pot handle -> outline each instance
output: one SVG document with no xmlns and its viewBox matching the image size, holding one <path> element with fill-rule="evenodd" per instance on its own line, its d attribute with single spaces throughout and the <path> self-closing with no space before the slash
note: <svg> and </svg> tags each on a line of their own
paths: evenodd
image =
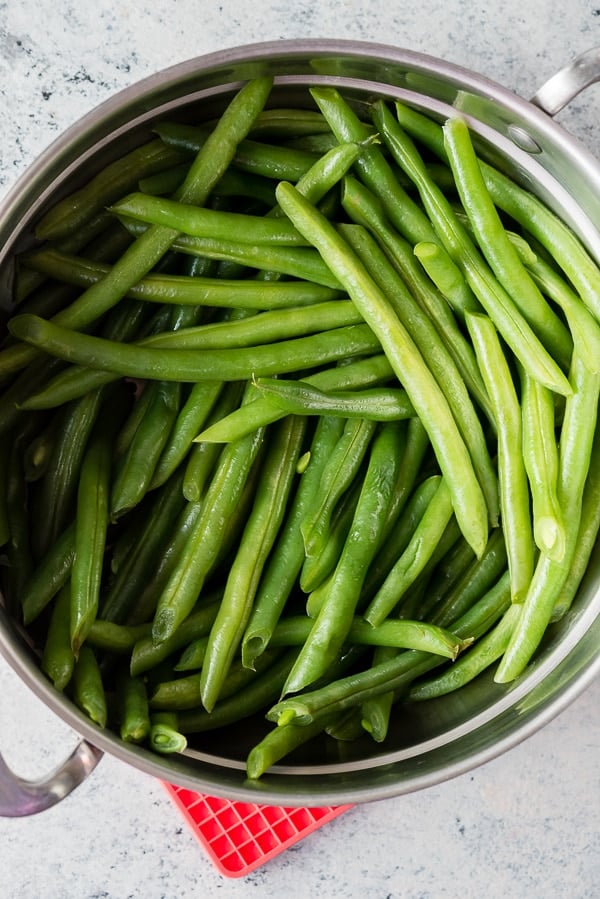
<svg viewBox="0 0 600 899">
<path fill-rule="evenodd" d="M 600 46 L 589 50 L 579 55 L 570 63 L 560 70 L 541 86 L 530 100 L 551 116 L 555 115 L 582 91 L 593 83 L 600 81 Z"/>
<path fill-rule="evenodd" d="M 19 778 L 8 766 L 0 754 L 0 817 L 20 817 L 32 815 L 45 810 L 61 801 L 91 773 L 103 755 L 102 751 L 85 741 L 80 741 L 68 759 L 42 780 L 30 781 Z"/>
</svg>

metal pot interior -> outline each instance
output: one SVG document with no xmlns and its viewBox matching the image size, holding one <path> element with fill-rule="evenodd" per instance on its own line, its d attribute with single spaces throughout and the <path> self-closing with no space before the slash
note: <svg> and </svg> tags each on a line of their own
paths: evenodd
<svg viewBox="0 0 600 899">
<path fill-rule="evenodd" d="M 10 308 L 14 254 L 33 245 L 32 226 L 45 209 L 74 189 L 110 161 L 150 137 L 153 123 L 170 118 L 198 122 L 215 116 L 244 79 L 267 72 L 276 76 L 273 105 L 309 105 L 306 86 L 316 83 L 335 84 L 359 106 L 374 96 L 399 98 L 441 119 L 459 108 L 477 134 L 482 155 L 539 196 L 574 229 L 600 264 L 600 166 L 581 146 L 541 111 L 499 86 L 469 72 L 428 57 L 387 47 L 336 41 L 282 42 L 226 51 L 176 66 L 124 91 L 88 115 L 53 144 L 16 185 L 0 209 L 0 307 Z M 162 759 L 140 748 L 124 746 L 115 736 L 101 732 L 49 686 L 37 668 L 36 656 L 7 614 L 0 610 L 0 649 L 27 683 L 70 725 L 98 746 L 156 776 L 193 789 L 209 791 L 234 798 L 295 805 L 355 802 L 397 794 L 436 783 L 485 761 L 526 737 L 566 706 L 600 669 L 600 595 L 598 591 L 600 555 L 597 550 L 569 615 L 551 629 L 529 672 L 511 686 L 494 686 L 488 673 L 453 695 L 419 704 L 397 706 L 393 728 L 385 744 L 377 745 L 368 737 L 345 745 L 316 740 L 267 774 L 258 785 L 244 782 L 244 755 L 267 726 L 260 718 L 196 739 L 184 756 Z"/>
</svg>

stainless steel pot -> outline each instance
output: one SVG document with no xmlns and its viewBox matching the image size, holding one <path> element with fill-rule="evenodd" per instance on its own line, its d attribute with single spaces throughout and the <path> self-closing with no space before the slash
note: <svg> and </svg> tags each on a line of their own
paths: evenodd
<svg viewBox="0 0 600 899">
<path fill-rule="evenodd" d="M 310 40 L 257 44 L 204 56 L 163 71 L 120 93 L 91 112 L 47 149 L 13 188 L 0 209 L 0 305 L 9 305 L 13 255 L 31 244 L 31 225 L 46 208 L 112 159 L 146 138 L 153 122 L 169 116 L 207 118 L 219 110 L 244 79 L 267 72 L 275 76 L 278 103 L 306 102 L 306 85 L 332 83 L 352 95 L 397 97 L 441 119 L 458 107 L 479 136 L 483 154 L 539 196 L 571 226 L 600 264 L 600 163 L 551 118 L 590 82 L 600 80 L 600 49 L 590 51 L 559 72 L 529 102 L 477 74 L 428 56 L 386 46 L 344 41 Z M 509 686 L 498 686 L 485 676 L 453 695 L 402 710 L 388 741 L 381 747 L 368 738 L 344 748 L 345 756 L 335 755 L 318 741 L 285 764 L 277 766 L 257 784 L 244 781 L 244 756 L 253 739 L 253 723 L 203 738 L 202 743 L 180 756 L 163 758 L 122 742 L 114 735 L 97 728 L 51 685 L 40 672 L 36 651 L 0 602 L 0 651 L 26 684 L 83 738 L 67 762 L 44 780 L 28 784 L 14 775 L 0 759 L 0 815 L 11 816 L 33 814 L 59 801 L 90 773 L 105 751 L 156 777 L 193 789 L 234 799 L 290 806 L 338 805 L 384 798 L 429 786 L 465 772 L 516 745 L 559 713 L 587 686 L 600 669 L 600 552 L 596 552 L 569 615 L 549 631 L 543 647 L 525 675 Z"/>
</svg>

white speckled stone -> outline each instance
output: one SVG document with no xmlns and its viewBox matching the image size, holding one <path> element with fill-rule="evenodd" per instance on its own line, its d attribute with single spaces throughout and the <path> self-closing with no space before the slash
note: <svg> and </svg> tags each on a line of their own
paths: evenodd
<svg viewBox="0 0 600 899">
<path fill-rule="evenodd" d="M 216 871 L 157 782 L 113 759 L 105 758 L 87 782 L 56 808 L 29 820 L 0 820 L 0 895 L 5 899 L 193 899 L 214 895 L 337 899 L 505 899 L 598 899 L 600 893 L 600 685 L 597 681 L 562 715 L 520 746 L 473 772 L 419 793 L 352 809 L 243 880 L 227 880 Z M 560 16 L 550 0 L 506 0 L 501 4 L 452 0 L 399 4 L 371 0 L 299 1 L 280 0 L 138 0 L 73 3 L 66 0 L 6 0 L 0 3 L 0 196 L 7 191 L 36 155 L 73 121 L 118 90 L 159 69 L 202 53 L 249 42 L 294 37 L 338 37 L 391 43 L 448 59 L 491 77 L 526 97 L 574 55 L 600 43 L 600 3 L 572 0 Z M 21 775 L 30 776 L 57 765 L 76 737 L 42 705 L 0 659 L 0 749 Z M 559 119 L 593 151 L 597 153 L 600 117 L 600 88 L 596 86 L 577 99 Z"/>
</svg>

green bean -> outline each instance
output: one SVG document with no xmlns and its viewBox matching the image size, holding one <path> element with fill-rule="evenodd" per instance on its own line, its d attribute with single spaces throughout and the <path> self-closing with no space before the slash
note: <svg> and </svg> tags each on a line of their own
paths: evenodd
<svg viewBox="0 0 600 899">
<path fill-rule="evenodd" d="M 289 697 L 275 704 L 267 713 L 267 720 L 276 722 L 279 727 L 292 723 L 306 727 L 323 715 L 336 714 L 349 708 L 359 706 L 371 698 L 393 690 L 404 690 L 416 678 L 440 664 L 443 658 L 422 650 L 413 649 L 401 653 L 379 664 L 333 680 L 323 686 L 295 697 Z M 510 603 L 508 576 L 486 593 L 463 615 L 452 623 L 452 633 L 457 640 L 471 640 L 486 632 L 505 611 Z M 404 623 L 399 620 L 385 623 L 394 625 Z M 363 627 L 374 629 L 365 623 Z"/>
<path fill-rule="evenodd" d="M 203 381 L 193 386 L 189 394 L 179 411 L 166 444 L 162 449 L 156 464 L 150 484 L 150 489 L 155 489 L 165 483 L 187 456 L 193 444 L 193 439 L 207 420 L 218 399 L 223 387 L 223 383 L 219 381 Z M 185 493 L 186 498 L 191 498 Z"/>
<path fill-rule="evenodd" d="M 540 256 L 534 256 L 533 260 L 524 259 L 528 270 L 535 282 L 545 294 L 557 304 L 563 311 L 574 340 L 578 345 L 578 350 L 590 371 L 596 373 L 600 364 L 600 326 L 583 302 L 556 270 Z"/>
<path fill-rule="evenodd" d="M 208 641 L 208 635 L 195 639 L 185 648 L 180 657 L 178 662 L 174 665 L 174 672 L 181 672 L 198 670 L 202 667 L 206 653 Z"/>
<path fill-rule="evenodd" d="M 365 264 L 371 264 L 373 274 L 379 273 L 380 281 L 390 293 L 395 309 L 423 353 L 427 353 L 430 364 L 434 365 L 441 353 L 447 357 L 450 372 L 462 377 L 469 392 L 490 420 L 489 404 L 477 365 L 472 347 L 460 329 L 447 303 L 428 283 L 415 260 L 413 248 L 392 228 L 383 211 L 382 203 L 354 178 L 347 177 L 344 182 L 343 205 L 353 221 L 366 227 L 382 246 L 381 250 L 360 231 L 351 228 L 345 232 L 357 252 L 362 252 Z M 442 253 L 438 245 L 435 250 Z M 395 301 L 397 291 L 399 300 Z M 451 265 L 451 260 L 444 254 Z"/>
<path fill-rule="evenodd" d="M 179 409 L 181 387 L 180 383 L 156 381 L 146 386 L 146 390 L 152 397 L 145 415 L 128 447 L 125 455 L 119 462 L 112 485 L 110 500 L 110 520 L 116 520 L 130 509 L 139 504 L 148 490 L 153 477 L 159 457 L 167 441 Z"/>
<path fill-rule="evenodd" d="M 464 379 L 445 343 L 441 340 L 434 324 L 406 289 L 403 282 L 373 238 L 359 226 L 347 226 L 342 232 L 375 281 L 388 297 L 393 297 L 392 304 L 404 326 L 420 352 L 434 379 L 445 396 L 458 429 L 471 458 L 473 468 L 487 504 L 489 524 L 492 528 L 497 524 L 499 511 L 497 476 L 488 450 L 482 425 L 472 401 Z M 485 408 L 489 410 L 489 404 L 486 397 Z"/>
<path fill-rule="evenodd" d="M 218 240 L 222 239 L 248 243 L 269 244 L 287 246 L 306 246 L 306 241 L 287 220 L 264 216 L 225 211 L 200 207 L 161 197 L 154 197 L 141 193 L 134 193 L 120 199 L 112 205 L 110 211 L 117 216 L 132 218 L 149 224 L 164 226 L 195 237 L 206 237 Z"/>
<path fill-rule="evenodd" d="M 389 387 L 368 389 L 363 391 L 322 391 L 302 380 L 294 380 L 259 378 L 254 382 L 260 391 L 272 398 L 287 414 L 317 414 L 338 415 L 345 418 L 367 418 L 379 421 L 391 421 L 404 419 L 414 416 L 414 411 L 403 389 Z"/>
<path fill-rule="evenodd" d="M 194 276 L 151 272 L 127 288 L 126 296 L 147 302 L 215 306 L 226 308 L 246 307 L 251 309 L 268 310 L 325 301 L 340 296 L 339 285 L 319 260 L 314 251 L 306 247 L 277 248 L 273 251 L 259 246 L 251 246 L 229 255 L 262 267 L 281 268 L 284 273 L 303 280 L 276 282 L 203 276 Z M 84 288 L 97 284 L 112 274 L 113 266 L 76 256 L 72 256 L 50 248 L 43 248 L 32 253 L 28 261 L 37 270 Z M 222 245 L 230 248 L 235 246 L 231 241 Z M 210 246 L 216 247 L 218 243 L 214 240 Z M 206 253 L 211 252 L 207 244 Z M 199 241 L 198 248 L 203 249 Z"/>
<path fill-rule="evenodd" d="M 566 395 L 571 390 L 567 378 L 536 335 L 522 313 L 493 274 L 454 213 L 450 204 L 444 195 L 430 179 L 425 166 L 415 146 L 383 105 L 377 105 L 377 121 L 384 138 L 396 160 L 416 182 L 423 203 L 429 214 L 449 255 L 462 271 L 467 282 L 515 355 L 532 375 L 555 391 Z"/>
<path fill-rule="evenodd" d="M 92 436 L 82 461 L 77 494 L 77 505 L 75 523 L 75 551 L 71 571 L 71 602 L 70 611 L 71 643 L 74 655 L 78 657 L 90 627 L 97 614 L 109 516 L 109 503 L 111 468 L 112 436 L 111 429 L 104 428 Z"/>
<path fill-rule="evenodd" d="M 255 79 L 245 84 L 234 97 L 191 165 L 178 197 L 182 201 L 202 205 L 222 173 L 228 167 L 237 145 L 247 132 L 255 116 L 265 103 L 271 87 L 271 80 L 265 77 Z M 137 283 L 163 256 L 171 247 L 178 233 L 172 229 L 155 226 L 139 236 L 123 254 L 107 275 L 87 289 L 66 309 L 60 311 L 53 319 L 57 324 L 70 328 L 83 328 L 95 321 L 122 298 L 133 284 Z M 36 356 L 31 348 L 26 352 L 16 351 L 19 365 L 24 364 Z M 8 349 L 4 355 L 9 354 L 8 365 L 15 364 Z M 0 373 L 5 369 L 0 358 Z"/>
<path fill-rule="evenodd" d="M 565 521 L 566 546 L 562 560 L 556 561 L 541 553 L 538 559 L 531 583 L 523 602 L 523 612 L 518 621 L 495 675 L 495 682 L 507 683 L 520 675 L 540 644 L 545 630 L 552 616 L 554 607 L 568 576 L 575 556 L 581 518 L 582 497 L 589 467 L 597 418 L 600 375 L 590 373 L 581 362 L 578 354 L 574 351 L 570 375 L 574 393 L 567 400 L 559 441 L 559 464 L 558 499 Z"/>
<path fill-rule="evenodd" d="M 462 656 L 451 666 L 435 677 L 412 685 L 408 694 L 408 701 L 420 701 L 445 695 L 464 686 L 501 657 L 507 646 L 517 620 L 521 613 L 521 605 L 512 603 L 496 626 Z"/>
<path fill-rule="evenodd" d="M 122 655 L 129 655 L 138 641 L 150 635 L 151 627 L 150 623 L 134 625 L 119 624 L 102 618 L 96 618 L 90 627 L 87 637 L 87 643 L 96 649 L 100 649 L 106 652 Z"/>
<path fill-rule="evenodd" d="M 376 423 L 366 419 L 346 419 L 342 434 L 322 472 L 318 490 L 313 507 L 308 513 L 301 526 L 305 549 L 305 554 L 307 558 L 320 553 L 325 545 L 333 513 L 338 503 L 357 475 L 367 454 L 376 429 Z"/>
<path fill-rule="evenodd" d="M 35 436 L 24 452 L 24 474 L 25 478 L 28 483 L 33 483 L 41 478 L 45 472 L 48 466 L 51 457 L 53 446 L 56 440 L 57 422 L 56 418 L 51 418 L 45 428 Z"/>
<path fill-rule="evenodd" d="M 537 239 L 544 246 L 572 283 L 587 307 L 598 321 L 600 317 L 600 280 L 597 266 L 575 234 L 555 213 L 530 192 L 483 160 L 479 161 L 486 186 L 496 206 L 510 216 Z M 424 115 L 398 102 L 396 106 L 396 115 L 403 127 L 414 137 L 420 140 L 442 160 L 447 160 L 444 144 L 442 128 Z"/>
<path fill-rule="evenodd" d="M 68 581 L 59 591 L 53 606 L 44 643 L 40 665 L 42 670 L 51 680 L 57 690 L 64 691 L 71 679 L 75 665 L 75 657 L 71 646 L 70 635 L 70 585 Z"/>
<path fill-rule="evenodd" d="M 281 140 L 302 135 L 310 134 L 329 133 L 329 127 L 327 123 L 317 110 L 289 107 L 264 109 L 257 117 L 250 133 L 254 137 L 258 136 Z"/>
<path fill-rule="evenodd" d="M 127 531 L 124 536 L 125 555 L 110 584 L 100 595 L 100 616 L 112 622 L 120 623 L 126 619 L 129 612 L 140 595 L 140 586 L 153 577 L 156 562 L 167 542 L 172 529 L 185 503 L 182 493 L 183 472 L 176 472 L 152 498 L 149 505 L 144 505 L 141 510 L 141 521 L 136 519 L 132 524 L 133 539 Z M 113 560 L 119 550 L 119 541 L 113 549 Z"/>
<path fill-rule="evenodd" d="M 522 372 L 521 402 L 523 459 L 529 483 L 531 496 L 534 540 L 539 550 L 559 562 L 565 551 L 565 529 L 557 494 L 557 484 L 559 463 L 555 429 L 555 415 L 554 400 L 551 392 Z"/>
<path fill-rule="evenodd" d="M 257 200 L 269 207 L 275 203 L 273 182 L 263 176 L 237 171 L 230 168 L 223 174 L 214 188 L 213 195 L 221 197 L 245 197 Z M 175 194 L 180 187 L 189 168 L 189 161 L 138 181 L 138 189 L 143 193 L 152 195 Z"/>
<path fill-rule="evenodd" d="M 90 218 L 98 214 L 125 192 L 134 188 L 140 178 L 163 169 L 182 160 L 182 155 L 172 148 L 168 147 L 158 138 L 140 146 L 105 166 L 80 189 L 70 194 L 51 208 L 38 222 L 35 229 L 36 237 L 41 240 L 53 240 L 62 239 L 80 231 Z"/>
<path fill-rule="evenodd" d="M 572 350 L 572 342 L 569 332 L 548 305 L 521 261 L 519 255 L 506 234 L 504 226 L 486 187 L 472 143 L 469 130 L 464 120 L 458 117 L 450 117 L 443 126 L 444 140 L 449 162 L 455 178 L 459 195 L 484 256 L 497 277 L 553 356 L 562 366 L 568 366 Z"/>
<path fill-rule="evenodd" d="M 149 739 L 150 747 L 155 751 L 161 754 L 181 753 L 187 748 L 187 741 L 185 737 L 178 729 L 178 721 L 176 713 L 156 711 L 151 714 L 151 725 Z"/>
<path fill-rule="evenodd" d="M 151 729 L 149 707 L 145 682 L 140 678 L 133 678 L 126 672 L 122 672 L 117 683 L 117 693 L 119 708 L 119 732 L 122 740 L 129 743 L 143 743 L 149 738 Z"/>
<path fill-rule="evenodd" d="M 501 528 L 497 528 L 492 533 L 484 554 L 480 559 L 474 559 L 471 565 L 465 570 L 451 589 L 444 596 L 441 604 L 433 610 L 428 620 L 443 627 L 448 627 L 459 616 L 466 614 L 475 601 L 507 570 L 507 557 L 505 539 Z"/>
<path fill-rule="evenodd" d="M 295 468 L 305 431 L 305 420 L 293 416 L 283 420 L 277 427 L 267 450 L 253 505 L 228 575 L 219 612 L 210 633 L 205 661 L 202 668 L 200 680 L 203 706 L 210 712 L 218 699 L 225 678 L 242 639 L 249 620 L 261 575 L 283 519 L 287 502 L 295 474 Z"/>
<path fill-rule="evenodd" d="M 495 412 L 498 437 L 498 473 L 500 488 L 500 501 L 502 524 L 505 536 L 511 580 L 513 601 L 521 603 L 528 590 L 534 568 L 534 546 L 527 475 L 523 453 L 523 431 L 522 412 L 506 358 L 503 351 L 493 322 L 485 315 L 466 313 L 467 326 L 472 337 L 483 378 Z"/>
<path fill-rule="evenodd" d="M 156 644 L 151 635 L 139 637 L 132 650 L 130 662 L 130 672 L 134 677 L 149 672 L 167 659 L 174 653 L 186 646 L 194 640 L 208 635 L 216 616 L 220 602 L 220 593 L 218 598 L 206 597 L 190 614 L 171 635 L 160 643 Z"/>
<path fill-rule="evenodd" d="M 407 546 L 394 565 L 368 606 L 364 614 L 365 620 L 374 626 L 381 623 L 388 616 L 423 569 L 441 538 L 453 514 L 450 494 L 445 480 L 438 476 L 436 482 L 437 488 L 422 516 Z"/>
<path fill-rule="evenodd" d="M 175 349 L 162 349 L 130 344 L 126 345 L 66 329 L 33 316 L 15 316 L 10 323 L 10 332 L 31 344 L 68 361 L 112 371 L 126 377 L 176 381 L 196 381 L 205 379 L 240 380 L 256 376 L 278 374 L 321 365 L 350 356 L 375 352 L 379 347 L 379 342 L 367 325 L 352 325 L 313 335 L 256 347 L 206 351 L 200 355 L 195 350 Z"/>
<path fill-rule="evenodd" d="M 345 282 L 345 287 L 383 347 L 389 360 L 427 431 L 452 495 L 455 513 L 461 527 L 477 553 L 481 554 L 487 540 L 487 512 L 486 503 L 472 465 L 470 457 L 445 397 L 406 330 L 394 314 L 385 296 L 335 229 L 288 184 L 280 183 L 277 189 L 278 201 L 300 230 L 306 230 L 336 275 Z"/>
<path fill-rule="evenodd" d="M 208 490 L 203 508 L 190 533 L 182 553 L 159 599 L 153 626 L 153 637 L 156 642 L 162 642 L 174 633 L 193 608 L 207 576 L 218 555 L 224 535 L 223 526 L 241 499 L 244 486 L 262 443 L 264 435 L 262 431 L 227 446 L 222 453 L 215 473 Z"/>
<path fill-rule="evenodd" d="M 30 576 L 25 582 L 21 591 L 21 600 L 23 619 L 26 626 L 30 624 L 37 618 L 67 581 L 69 577 L 75 553 L 75 528 L 72 521 L 50 547 L 45 557 L 38 561 Z"/>
<path fill-rule="evenodd" d="M 82 462 L 92 429 L 98 417 L 105 395 L 100 388 L 65 406 L 59 415 L 57 437 L 44 476 L 39 482 L 39 492 L 35 500 L 39 510 L 34 537 L 38 555 L 45 555 L 67 525 L 73 512 L 73 506 L 77 490 Z"/>
<path fill-rule="evenodd" d="M 370 448 L 367 468 L 350 529 L 331 579 L 327 582 L 326 593 L 319 612 L 286 683 L 284 693 L 296 692 L 311 684 L 324 673 L 338 655 L 348 635 L 360 596 L 363 580 L 380 543 L 401 457 L 402 432 L 396 424 L 387 424 L 375 437 Z"/>
<path fill-rule="evenodd" d="M 170 536 L 157 561 L 152 575 L 141 589 L 137 600 L 129 612 L 128 619 L 130 623 L 137 623 L 146 621 L 153 616 L 159 597 L 180 557 L 188 537 L 200 513 L 202 506 L 201 502 L 191 501 L 187 502 L 172 528 Z"/>
<path fill-rule="evenodd" d="M 246 774 L 250 781 L 257 780 L 281 759 L 289 755 L 295 749 L 319 735 L 324 731 L 327 721 L 319 717 L 309 725 L 300 726 L 292 723 L 277 727 L 268 732 L 261 740 L 252 747 L 246 759 Z M 335 723 L 338 719 L 334 717 L 331 721 Z"/>
<path fill-rule="evenodd" d="M 273 631 L 301 571 L 305 556 L 301 524 L 314 503 L 322 473 L 342 432 L 343 423 L 340 419 L 323 416 L 318 420 L 310 447 L 310 457 L 307 465 L 301 476 L 281 531 L 266 566 L 257 590 L 254 606 L 242 639 L 241 650 L 243 663 L 250 668 L 268 645 Z"/>
<path fill-rule="evenodd" d="M 317 154 L 282 147 L 245 138 L 236 148 L 231 161 L 232 165 L 244 171 L 253 173 L 276 179 L 284 178 L 297 181 L 317 159 Z M 165 143 L 177 149 L 193 153 L 203 150 L 209 129 L 202 126 L 192 126 L 166 122 L 157 124 L 155 131 Z"/>
<path fill-rule="evenodd" d="M 459 268 L 437 243 L 426 241 L 421 241 L 414 246 L 414 253 L 425 271 L 435 285 L 446 299 L 454 311 L 463 319 L 466 311 L 478 312 L 482 308 L 472 293 L 464 291 L 464 279 Z"/>
<path fill-rule="evenodd" d="M 309 594 L 306 604 L 306 611 L 309 617 L 315 617 L 320 607 L 320 601 L 314 606 L 315 591 L 319 590 L 321 586 L 325 589 L 325 582 L 334 569 L 339 560 L 352 523 L 361 488 L 360 478 L 356 478 L 354 482 L 341 498 L 332 516 L 330 526 L 325 543 L 319 553 L 305 556 L 299 578 L 300 587 L 303 592 Z"/>
<path fill-rule="evenodd" d="M 419 617 L 428 620 L 431 611 L 441 604 L 442 600 L 452 590 L 474 560 L 473 548 L 462 538 L 456 540 L 447 552 L 437 563 L 435 574 L 435 579 L 429 586 L 426 599 L 422 602 L 419 611 Z"/>
<path fill-rule="evenodd" d="M 363 360 L 361 359 L 304 376 L 303 381 L 322 390 L 341 390 L 356 387 L 367 387 L 387 381 L 392 375 L 392 370 L 385 356 L 381 354 Z M 262 426 L 275 422 L 285 414 L 273 401 L 266 397 L 260 397 L 241 407 L 203 431 L 196 439 L 200 441 L 229 442 L 244 436 Z"/>
<path fill-rule="evenodd" d="M 105 690 L 99 665 L 95 653 L 90 647 L 82 645 L 73 670 L 72 683 L 73 698 L 77 706 L 96 724 L 101 728 L 106 727 L 108 714 Z"/>
<path fill-rule="evenodd" d="M 201 690 L 201 672 L 196 672 L 192 674 L 170 680 L 160 681 L 154 688 L 150 698 L 150 707 L 154 709 L 180 712 L 196 709 L 203 705 Z M 244 666 L 239 658 L 234 659 L 220 690 L 219 703 L 241 692 L 267 669 L 271 666 L 280 653 L 273 650 L 261 656 L 255 671 Z"/>
<path fill-rule="evenodd" d="M 191 449 L 185 469 L 183 485 L 183 494 L 187 500 L 196 502 L 202 498 L 207 484 L 221 452 L 222 447 L 218 444 L 199 442 L 195 442 L 195 436 L 191 435 Z M 206 423 L 209 427 L 213 421 L 218 421 L 234 409 L 238 408 L 244 389 L 243 382 L 231 382 L 226 384 L 222 393 Z M 201 385 L 194 385 L 193 391 Z"/>
<path fill-rule="evenodd" d="M 64 365 L 61 360 L 49 358 L 43 355 L 27 366 L 26 370 L 19 372 L 12 382 L 4 390 L 0 397 L 0 434 L 4 438 L 24 417 L 24 404 L 27 398 L 45 385 Z M 0 358 L 4 352 L 9 352 L 12 346 L 0 351 Z M 15 347 L 28 347 L 23 344 L 14 344 Z"/>
<path fill-rule="evenodd" d="M 212 730 L 248 717 L 262 710 L 280 694 L 283 683 L 298 651 L 294 648 L 277 658 L 251 679 L 244 688 L 224 699 L 218 701 L 213 710 L 209 712 L 204 708 L 200 708 L 182 711 L 178 716 L 180 730 L 187 734 Z"/>
<path fill-rule="evenodd" d="M 382 743 L 385 739 L 388 732 L 390 718 L 395 696 L 394 691 L 388 691 L 365 701 L 360 708 L 360 727 L 369 733 L 375 742 Z M 376 665 L 394 657 L 398 651 L 395 647 L 376 647 L 373 656 L 373 664 Z"/>
</svg>

